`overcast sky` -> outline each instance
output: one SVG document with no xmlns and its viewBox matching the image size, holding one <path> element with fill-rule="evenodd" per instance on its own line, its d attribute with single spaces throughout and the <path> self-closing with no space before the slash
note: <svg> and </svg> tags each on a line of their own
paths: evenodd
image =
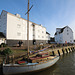
<svg viewBox="0 0 75 75">
<path fill-rule="evenodd" d="M 35 22 L 33 23 L 42 24 L 45 28 L 46 26 L 47 31 L 52 35 L 50 36 L 54 36 L 54 34 L 56 30 L 56 28 L 61 28 L 65 26 L 69 26 L 73 31 L 74 33 L 75 31 L 75 0 L 30 0 L 30 6 L 33 5 L 34 5 L 30 12 L 30 21 Z M 29 0 L 0 0 L 0 12 L 3 10 L 5 10 L 13 14 L 17 14 L 16 13 L 20 14 L 23 18 L 27 19 L 27 15 L 25 15 L 25 14 L 27 10 L 27 1 Z"/>
</svg>

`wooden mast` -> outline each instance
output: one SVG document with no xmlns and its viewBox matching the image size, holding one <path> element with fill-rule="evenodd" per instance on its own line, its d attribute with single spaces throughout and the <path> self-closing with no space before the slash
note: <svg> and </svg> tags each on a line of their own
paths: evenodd
<svg viewBox="0 0 75 75">
<path fill-rule="evenodd" d="M 28 56 L 27 57 L 29 60 L 29 0 L 28 1 L 28 7 L 27 18 L 27 50 L 28 48 L 27 52 Z"/>
<path fill-rule="evenodd" d="M 29 12 L 33 6 L 33 4 L 29 10 L 29 7 L 30 1 L 28 0 L 28 4 L 27 13 L 25 15 L 27 14 L 27 57 L 29 60 Z"/>
</svg>

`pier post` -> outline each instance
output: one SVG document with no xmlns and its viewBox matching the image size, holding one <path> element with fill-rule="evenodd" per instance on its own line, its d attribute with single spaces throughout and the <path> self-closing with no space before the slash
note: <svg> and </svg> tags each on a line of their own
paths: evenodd
<svg viewBox="0 0 75 75">
<path fill-rule="evenodd" d="M 68 53 L 67 49 L 65 49 L 67 53 Z"/>
<path fill-rule="evenodd" d="M 69 52 L 71 52 L 70 49 L 71 48 L 68 48 Z"/>
<path fill-rule="evenodd" d="M 54 51 L 52 51 L 53 57 L 55 55 Z"/>
<path fill-rule="evenodd" d="M 72 52 L 73 52 L 72 46 L 71 48 Z"/>
<path fill-rule="evenodd" d="M 58 49 L 58 53 L 60 57 L 60 51 Z"/>
<path fill-rule="evenodd" d="M 68 48 L 67 47 L 68 54 L 70 52 Z"/>
<path fill-rule="evenodd" d="M 64 50 L 62 49 L 63 54 L 64 54 Z"/>
<path fill-rule="evenodd" d="M 70 50 L 72 53 L 71 47 Z"/>
<path fill-rule="evenodd" d="M 73 50 L 74 52 L 74 48 L 73 46 Z"/>
</svg>

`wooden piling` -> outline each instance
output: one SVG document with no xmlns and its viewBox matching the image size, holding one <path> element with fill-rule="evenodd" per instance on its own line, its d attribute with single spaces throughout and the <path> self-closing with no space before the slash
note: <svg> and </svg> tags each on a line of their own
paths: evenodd
<svg viewBox="0 0 75 75">
<path fill-rule="evenodd" d="M 54 51 L 52 51 L 53 57 L 55 55 Z"/>
<path fill-rule="evenodd" d="M 58 54 L 60 57 L 60 51 L 58 49 Z"/>
<path fill-rule="evenodd" d="M 66 53 L 68 53 L 67 49 L 65 47 Z"/>
<path fill-rule="evenodd" d="M 62 49 L 63 54 L 64 54 L 64 50 Z"/>
</svg>

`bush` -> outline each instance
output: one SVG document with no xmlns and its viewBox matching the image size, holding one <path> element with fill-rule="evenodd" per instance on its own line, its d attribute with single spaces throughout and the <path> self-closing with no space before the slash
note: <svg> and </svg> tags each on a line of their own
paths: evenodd
<svg viewBox="0 0 75 75">
<path fill-rule="evenodd" d="M 1 49 L 1 44 L 0 47 Z"/>
<path fill-rule="evenodd" d="M 4 42 L 3 44 L 2 42 L 1 47 L 6 47 L 7 46 Z"/>
<path fill-rule="evenodd" d="M 3 50 L 2 53 L 4 55 L 8 55 L 12 54 L 12 52 L 10 48 L 7 48 Z"/>
<path fill-rule="evenodd" d="M 0 51 L 0 55 L 2 53 L 1 49 Z"/>
</svg>

